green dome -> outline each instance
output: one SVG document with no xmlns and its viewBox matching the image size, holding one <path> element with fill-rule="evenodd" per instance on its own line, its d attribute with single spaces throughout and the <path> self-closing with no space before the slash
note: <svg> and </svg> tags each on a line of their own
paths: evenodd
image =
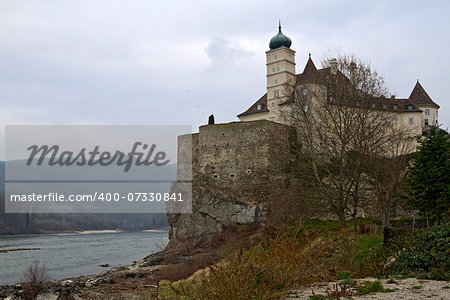
<svg viewBox="0 0 450 300">
<path fill-rule="evenodd" d="M 290 48 L 290 47 L 292 43 L 291 39 L 284 35 L 281 30 L 281 24 L 279 24 L 279 30 L 277 35 L 276 35 L 270 40 L 269 47 L 271 50 L 279 48 L 283 46 Z"/>
</svg>

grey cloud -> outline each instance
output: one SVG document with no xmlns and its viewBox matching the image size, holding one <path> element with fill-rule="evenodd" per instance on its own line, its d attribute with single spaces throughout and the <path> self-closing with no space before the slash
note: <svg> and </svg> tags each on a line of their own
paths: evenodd
<svg viewBox="0 0 450 300">
<path fill-rule="evenodd" d="M 237 58 L 245 58 L 249 57 L 253 55 L 253 53 L 244 49 L 237 44 L 229 41 L 221 37 L 215 37 L 209 44 L 205 49 L 206 53 L 207 53 L 209 58 L 214 61 L 225 61 L 231 63 Z"/>
</svg>

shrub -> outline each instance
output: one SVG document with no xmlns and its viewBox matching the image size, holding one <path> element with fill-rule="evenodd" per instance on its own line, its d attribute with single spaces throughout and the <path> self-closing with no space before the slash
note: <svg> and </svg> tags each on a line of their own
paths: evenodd
<svg viewBox="0 0 450 300">
<path fill-rule="evenodd" d="M 347 285 L 349 286 L 354 284 L 355 282 L 355 281 L 352 276 L 350 272 L 342 272 L 338 271 L 336 272 L 341 284 L 343 285 Z"/>
<path fill-rule="evenodd" d="M 27 266 L 23 274 L 24 278 L 23 291 L 24 289 L 24 298 L 28 300 L 29 299 L 34 299 L 37 295 L 50 280 L 50 276 L 47 270 L 45 263 L 41 264 L 38 260 L 34 260 L 32 263 Z"/>
<path fill-rule="evenodd" d="M 386 291 L 382 284 L 379 280 L 375 280 L 377 281 L 371 281 L 373 282 L 367 281 L 363 282 L 357 289 L 360 295 L 361 294 L 366 294 L 380 292 L 384 292 Z"/>
<path fill-rule="evenodd" d="M 447 271 L 450 265 L 450 249 L 448 246 L 450 243 L 450 222 L 447 222 L 441 225 L 432 227 L 428 230 L 419 230 L 413 235 L 409 243 L 405 249 L 400 255 L 394 264 L 394 271 L 405 274 L 412 272 L 430 272 L 430 276 L 443 279 L 448 280 L 449 276 Z"/>
<path fill-rule="evenodd" d="M 266 246 L 260 245 L 246 251 L 242 249 L 222 263 L 211 266 L 208 273 L 193 279 L 190 284 L 171 285 L 174 291 L 181 299 L 187 296 L 196 299 L 267 299 L 281 296 L 288 289 L 296 285 L 305 284 L 330 278 L 330 271 L 326 264 L 326 260 L 334 251 L 333 242 L 325 240 L 316 232 L 304 232 L 297 230 L 287 234 L 271 239 Z"/>
</svg>

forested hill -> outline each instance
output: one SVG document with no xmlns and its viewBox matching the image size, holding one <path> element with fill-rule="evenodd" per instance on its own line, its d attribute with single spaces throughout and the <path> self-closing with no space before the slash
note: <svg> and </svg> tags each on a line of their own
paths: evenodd
<svg viewBox="0 0 450 300">
<path fill-rule="evenodd" d="M 46 233 L 91 230 L 105 230 L 114 229 L 135 231 L 136 230 L 168 228 L 167 216 L 164 214 L 5 214 L 5 162 L 0 160 L 0 234 L 13 234 Z"/>
</svg>

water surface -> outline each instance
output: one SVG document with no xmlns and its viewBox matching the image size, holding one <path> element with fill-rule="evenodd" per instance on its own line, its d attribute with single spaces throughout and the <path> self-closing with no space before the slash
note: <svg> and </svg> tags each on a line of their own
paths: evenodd
<svg viewBox="0 0 450 300">
<path fill-rule="evenodd" d="M 52 279 L 59 279 L 75 276 L 93 274 L 110 269 L 113 267 L 129 265 L 136 261 L 141 259 L 150 254 L 161 250 L 168 242 L 168 231 L 144 232 L 110 232 L 89 232 L 81 234 L 38 235 L 20 236 L 0 236 L 0 248 L 40 248 L 40 250 L 29 250 L 0 253 L 0 285 L 17 283 L 21 281 L 23 272 L 28 264 L 35 260 L 46 263 Z M 99 267 L 103 264 L 110 264 L 109 268 Z"/>
</svg>

